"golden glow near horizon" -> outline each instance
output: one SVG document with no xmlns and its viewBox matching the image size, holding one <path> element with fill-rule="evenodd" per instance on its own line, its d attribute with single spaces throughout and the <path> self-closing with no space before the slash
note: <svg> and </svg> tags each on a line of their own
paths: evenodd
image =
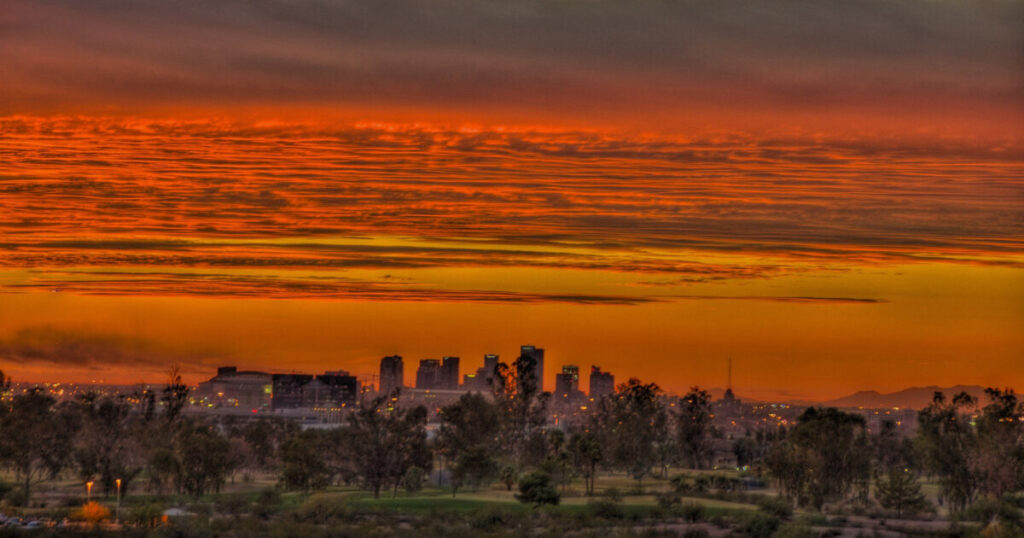
<svg viewBox="0 0 1024 538">
<path fill-rule="evenodd" d="M 20 380 L 161 381 L 169 364 L 180 364 L 190 382 L 205 378 L 220 364 L 277 370 L 373 372 L 382 355 L 403 354 L 409 375 L 418 359 L 458 354 L 467 373 L 489 352 L 511 361 L 522 343 L 545 347 L 549 378 L 562 364 L 599 365 L 622 380 L 635 375 L 675 391 L 724 385 L 726 358 L 733 357 L 740 396 L 830 398 L 861 389 L 894 390 L 913 385 L 1024 385 L 1024 104 L 1019 98 L 1019 2 L 860 6 L 823 3 L 792 5 L 561 2 L 555 10 L 540 0 L 509 4 L 456 0 L 423 17 L 403 0 L 381 11 L 294 2 L 287 17 L 263 0 L 218 9 L 139 2 L 124 10 L 87 3 L 12 1 L 0 20 L 0 256 L 0 368 Z"/>
</svg>

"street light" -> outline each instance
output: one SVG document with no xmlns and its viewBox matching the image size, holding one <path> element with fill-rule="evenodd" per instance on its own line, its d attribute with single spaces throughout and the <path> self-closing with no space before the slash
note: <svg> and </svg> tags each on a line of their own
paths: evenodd
<svg viewBox="0 0 1024 538">
<path fill-rule="evenodd" d="M 91 490 L 94 484 L 94 482 L 89 480 L 86 484 L 87 488 L 87 502 L 91 502 Z"/>
<path fill-rule="evenodd" d="M 117 493 L 116 500 L 115 523 L 119 523 L 119 514 L 121 502 L 121 489 L 122 481 L 119 477 L 116 481 Z"/>
</svg>

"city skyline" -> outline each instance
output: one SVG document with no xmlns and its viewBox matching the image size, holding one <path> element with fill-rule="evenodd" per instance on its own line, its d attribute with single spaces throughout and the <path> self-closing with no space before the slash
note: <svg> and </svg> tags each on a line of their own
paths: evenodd
<svg viewBox="0 0 1024 538">
<path fill-rule="evenodd" d="M 1020 98 L 1020 2 L 719 2 L 715 3 L 457 0 L 429 6 L 406 0 L 378 4 L 258 1 L 172 7 L 159 2 L 105 3 L 10 1 L 0 18 L 0 239 L 0 369 L 21 380 L 160 382 L 171 363 L 192 383 L 222 363 L 271 370 L 378 372 L 381 356 L 402 355 L 408 380 L 422 358 L 512 356 L 523 342 L 544 343 L 547 389 L 562 364 L 592 365 L 654 382 L 673 392 L 725 383 L 724 362 L 732 356 L 736 390 L 759 399 L 829 399 L 865 389 L 888 391 L 923 385 L 1024 386 L 1024 102 Z"/>
</svg>

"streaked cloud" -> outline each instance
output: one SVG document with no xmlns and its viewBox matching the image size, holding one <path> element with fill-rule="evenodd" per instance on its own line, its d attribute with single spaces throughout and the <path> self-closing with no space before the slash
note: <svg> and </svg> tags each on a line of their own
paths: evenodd
<svg viewBox="0 0 1024 538">
<path fill-rule="evenodd" d="M 467 128 L 380 124 L 325 129 L 314 125 L 263 125 L 218 121 L 181 122 L 77 118 L 19 118 L 4 119 L 2 152 L 7 164 L 0 177 L 3 206 L 0 263 L 10 266 L 123 265 L 324 267 L 541 266 L 740 277 L 744 271 L 765 274 L 825 260 L 869 263 L 915 260 L 1010 264 L 1023 248 L 1024 147 L 1012 139 L 984 142 L 968 138 L 917 141 L 811 137 L 755 138 L 739 133 L 691 138 L 553 129 Z M 686 250 L 775 256 L 780 260 L 761 268 L 707 267 L 686 259 Z M 420 244 L 357 244 L 356 238 L 419 238 Z"/>
<path fill-rule="evenodd" d="M 90 272 L 69 275 L 77 278 L 60 278 L 56 275 L 34 277 L 27 282 L 9 285 L 8 289 L 106 296 L 171 296 L 239 299 L 280 299 L 413 302 L 553 303 L 627 305 L 657 302 L 661 300 L 655 297 L 615 295 L 561 293 L 532 293 L 519 291 L 433 288 L 386 278 L 381 281 L 365 281 L 316 276 L 306 278 L 203 273 Z"/>
</svg>

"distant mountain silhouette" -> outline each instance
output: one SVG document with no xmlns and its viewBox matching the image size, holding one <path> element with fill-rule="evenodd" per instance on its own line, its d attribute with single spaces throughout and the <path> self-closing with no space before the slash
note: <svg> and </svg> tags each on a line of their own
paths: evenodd
<svg viewBox="0 0 1024 538">
<path fill-rule="evenodd" d="M 931 401 L 935 392 L 942 392 L 948 397 L 961 392 L 965 392 L 977 398 L 983 405 L 988 401 L 984 394 L 985 387 L 974 385 L 957 385 L 952 387 L 940 387 L 936 386 L 914 387 L 891 393 L 880 393 L 874 390 L 862 391 L 837 399 L 821 402 L 822 406 L 840 407 L 889 408 L 896 407 L 914 409 L 920 409 L 928 405 Z"/>
</svg>

